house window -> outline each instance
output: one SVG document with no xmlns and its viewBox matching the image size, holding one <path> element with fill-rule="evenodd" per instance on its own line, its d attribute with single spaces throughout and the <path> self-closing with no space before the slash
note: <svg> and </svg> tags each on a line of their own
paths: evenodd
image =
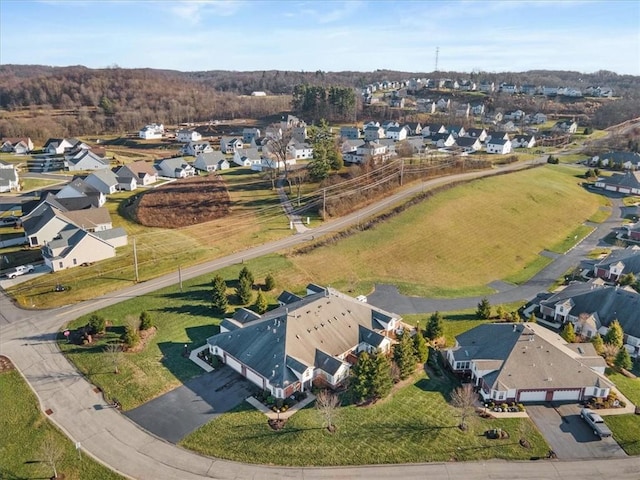
<svg viewBox="0 0 640 480">
<path fill-rule="evenodd" d="M 63 261 L 59 262 L 59 268 L 63 268 L 63 262 L 61 262 Z"/>
<path fill-rule="evenodd" d="M 77 259 L 75 258 L 73 258 L 73 265 L 77 265 Z"/>
<path fill-rule="evenodd" d="M 497 398 L 499 400 L 503 400 L 504 398 L 504 392 L 499 392 Z"/>
</svg>

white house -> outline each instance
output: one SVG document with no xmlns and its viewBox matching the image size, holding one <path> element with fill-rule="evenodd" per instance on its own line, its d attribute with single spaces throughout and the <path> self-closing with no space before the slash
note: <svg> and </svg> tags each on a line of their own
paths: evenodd
<svg viewBox="0 0 640 480">
<path fill-rule="evenodd" d="M 172 178 L 187 178 L 196 174 L 194 167 L 187 162 L 181 157 L 175 157 L 173 158 L 163 159 L 158 164 L 158 170 L 162 176 Z"/>
<path fill-rule="evenodd" d="M 193 165 L 196 169 L 206 172 L 211 172 L 228 169 L 230 166 L 225 156 L 219 151 L 212 151 L 210 152 L 202 153 L 198 154 Z"/>
<path fill-rule="evenodd" d="M 234 154 L 233 161 L 236 165 L 245 167 L 249 167 L 258 166 L 260 170 L 262 167 L 262 157 L 259 151 L 255 148 L 242 148 L 236 150 Z"/>
<path fill-rule="evenodd" d="M 532 148 L 535 146 L 536 142 L 535 136 L 531 135 L 516 135 L 512 141 L 512 148 Z"/>
<path fill-rule="evenodd" d="M 126 185 L 131 185 L 131 181 L 126 179 L 131 178 L 135 179 L 136 185 L 145 186 L 151 185 L 157 182 L 158 171 L 151 165 L 153 164 L 143 161 L 136 161 L 122 166 L 116 170 L 116 175 L 120 178 L 125 179 L 123 182 Z"/>
<path fill-rule="evenodd" d="M 213 149 L 208 141 L 191 141 L 181 147 L 181 154 L 191 156 L 196 156 L 200 153 L 208 153 L 213 151 Z"/>
<path fill-rule="evenodd" d="M 108 169 L 101 169 L 103 170 L 98 170 L 87 176 L 84 181 L 106 195 L 112 194 L 116 192 L 119 184 L 117 175 L 112 171 Z"/>
<path fill-rule="evenodd" d="M 18 173 L 16 168 L 12 165 L 8 168 L 0 168 L 0 193 L 4 193 L 14 191 L 20 191 L 20 185 Z"/>
<path fill-rule="evenodd" d="M 90 150 L 80 149 L 74 154 L 66 155 L 64 163 L 67 170 L 72 171 L 81 171 L 94 170 L 109 169 L 109 160 L 105 158 L 101 157 Z"/>
<path fill-rule="evenodd" d="M 486 142 L 486 149 L 487 153 L 496 154 L 509 154 L 512 150 L 512 144 L 510 140 L 501 138 L 492 138 Z"/>
<path fill-rule="evenodd" d="M 176 131 L 176 140 L 179 142 L 198 142 L 202 139 L 202 135 L 198 132 L 194 130 L 183 129 Z"/>
<path fill-rule="evenodd" d="M 401 141 L 406 139 L 408 135 L 408 130 L 405 126 L 399 127 L 401 126 L 392 126 L 387 128 L 385 134 L 387 139 L 391 139 L 395 141 Z"/>
<path fill-rule="evenodd" d="M 143 139 L 161 139 L 164 134 L 164 128 L 163 124 L 158 124 L 154 123 L 144 126 L 139 132 L 139 137 Z"/>
<path fill-rule="evenodd" d="M 292 139 L 287 146 L 287 154 L 288 158 L 295 159 L 309 159 L 313 158 L 313 148 L 309 144 L 305 143 Z"/>
<path fill-rule="evenodd" d="M 224 153 L 228 154 L 235 153 L 239 149 L 243 149 L 243 142 L 240 138 L 234 137 L 222 136 L 220 142 L 220 150 Z"/>
<path fill-rule="evenodd" d="M 242 137 L 243 143 L 250 144 L 255 138 L 259 138 L 261 135 L 260 129 L 256 128 L 249 127 L 245 128 L 244 128 L 242 133 L 243 137 L 243 139 Z"/>
</svg>

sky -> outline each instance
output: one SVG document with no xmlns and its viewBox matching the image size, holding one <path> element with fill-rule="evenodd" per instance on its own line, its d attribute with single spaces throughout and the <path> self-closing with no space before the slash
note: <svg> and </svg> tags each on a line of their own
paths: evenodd
<svg viewBox="0 0 640 480">
<path fill-rule="evenodd" d="M 606 69 L 621 74 L 640 75 L 640 2 L 636 0 L 602 1 L 559 0 L 447 1 L 411 0 L 396 1 L 376 0 L 287 0 L 279 1 L 245 0 L 147 0 L 143 1 L 107 0 L 0 0 L 0 64 L 83 65 L 89 67 L 155 68 L 188 71 L 218 70 L 365 71 L 384 69 L 412 72 L 430 72 L 436 69 L 436 48 L 438 52 L 438 71 L 456 71 L 517 72 L 536 69 L 580 71 L 584 74 Z"/>
</svg>

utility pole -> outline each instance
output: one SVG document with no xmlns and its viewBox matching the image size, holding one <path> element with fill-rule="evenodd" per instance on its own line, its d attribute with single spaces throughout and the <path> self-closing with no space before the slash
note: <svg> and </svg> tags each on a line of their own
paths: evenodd
<svg viewBox="0 0 640 480">
<path fill-rule="evenodd" d="M 181 265 L 178 265 L 179 284 L 180 288 L 180 292 L 183 292 L 183 287 L 181 271 Z"/>
<path fill-rule="evenodd" d="M 137 257 L 136 240 L 134 236 L 133 241 L 133 248 L 134 258 L 135 278 L 135 282 L 137 283 L 139 282 L 139 278 L 138 263 Z"/>
<path fill-rule="evenodd" d="M 404 185 L 403 184 L 403 179 L 404 163 L 404 159 L 401 159 L 400 172 L 400 186 Z"/>
<path fill-rule="evenodd" d="M 439 71 L 438 70 L 438 62 L 439 52 L 439 48 L 437 45 L 435 55 L 435 72 Z"/>
<path fill-rule="evenodd" d="M 326 188 L 324 188 L 323 191 L 323 206 L 322 210 L 323 214 L 323 219 L 326 215 Z"/>
</svg>

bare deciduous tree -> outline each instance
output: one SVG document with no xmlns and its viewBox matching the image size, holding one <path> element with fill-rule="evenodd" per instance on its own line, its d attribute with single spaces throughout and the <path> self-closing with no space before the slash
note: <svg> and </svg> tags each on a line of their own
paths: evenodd
<svg viewBox="0 0 640 480">
<path fill-rule="evenodd" d="M 54 479 L 58 478 L 57 466 L 64 454 L 64 448 L 60 441 L 52 431 L 48 431 L 43 438 L 40 448 L 40 455 L 42 456 L 43 462 L 51 468 L 53 472 L 53 477 Z"/>
<path fill-rule="evenodd" d="M 619 347 L 616 345 L 608 343 L 604 343 L 603 348 L 603 355 L 607 363 L 612 363 L 619 351 Z"/>
<path fill-rule="evenodd" d="M 316 407 L 322 416 L 328 430 L 331 432 L 335 431 L 335 426 L 334 422 L 340 403 L 338 395 L 327 390 L 321 390 L 316 397 Z"/>
<path fill-rule="evenodd" d="M 119 365 L 122 359 L 123 353 L 122 345 L 118 343 L 110 343 L 105 346 L 105 353 L 109 362 L 113 366 L 114 374 L 119 374 Z"/>
<path fill-rule="evenodd" d="M 464 430 L 466 427 L 466 420 L 473 410 L 476 399 L 476 393 L 474 392 L 472 384 L 466 384 L 455 389 L 451 395 L 451 404 L 461 410 L 461 419 L 460 428 Z"/>
</svg>

